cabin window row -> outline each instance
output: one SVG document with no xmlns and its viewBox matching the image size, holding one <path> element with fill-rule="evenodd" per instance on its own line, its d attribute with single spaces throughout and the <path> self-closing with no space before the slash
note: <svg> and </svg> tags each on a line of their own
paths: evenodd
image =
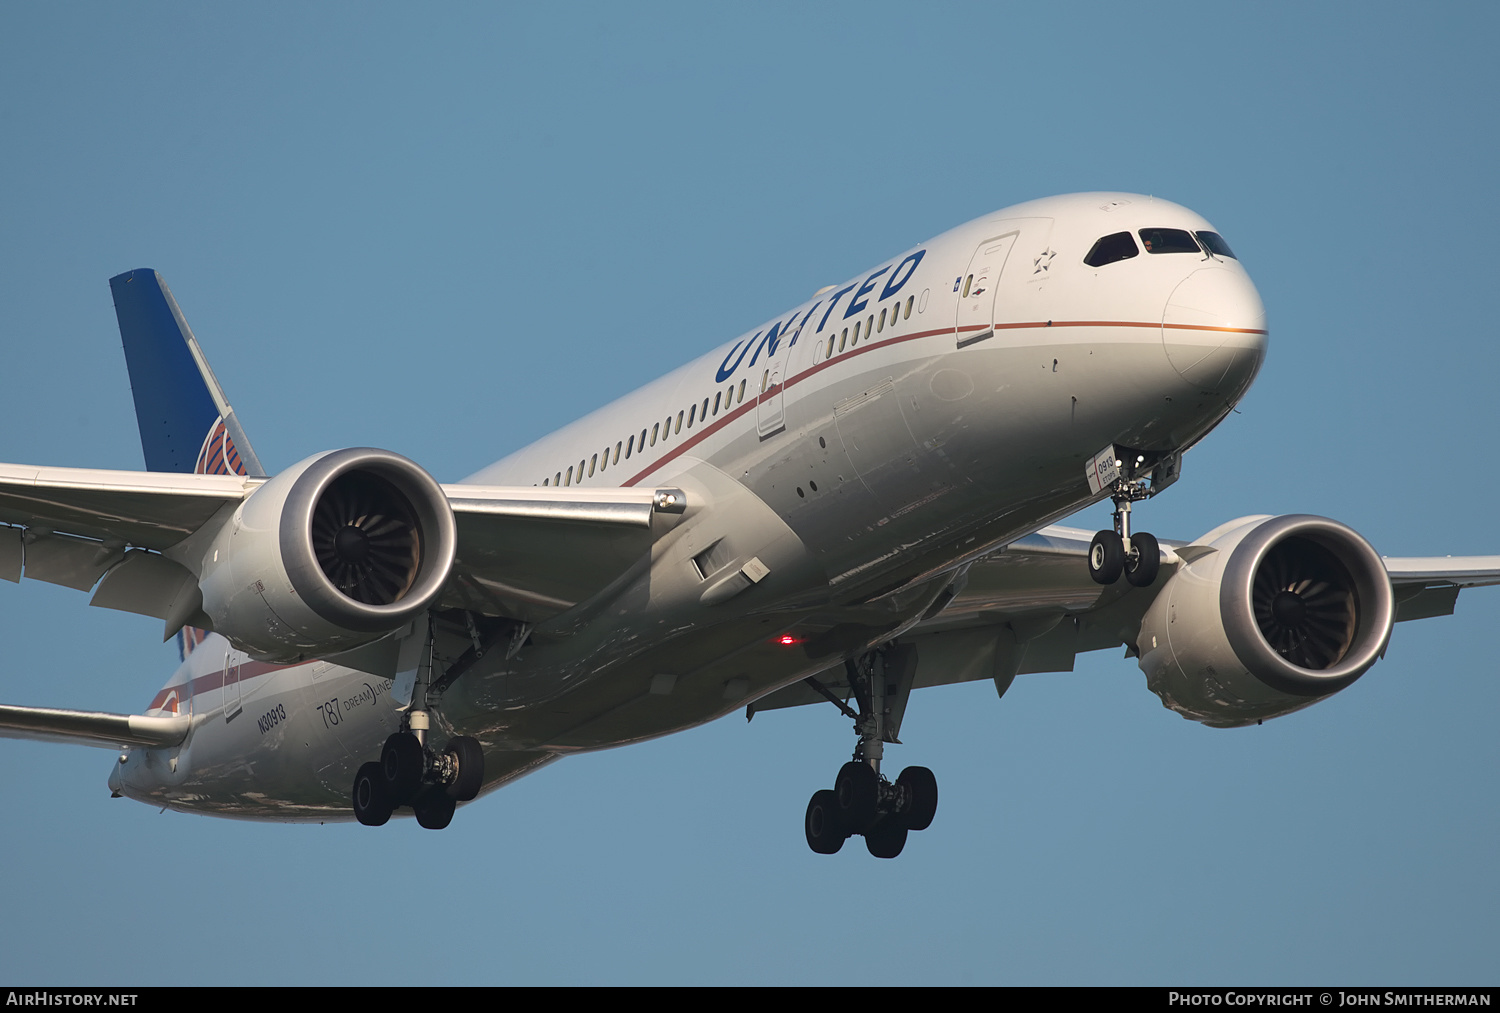
<svg viewBox="0 0 1500 1013">
<path fill-rule="evenodd" d="M 710 401 L 709 397 L 650 426 L 594 454 L 543 479 L 541 486 L 572 486 L 603 472 L 638 453 L 691 429 L 735 405 L 744 402 L 747 392 L 747 379 L 742 379 L 736 384 L 732 383 L 715 393 Z"/>
<path fill-rule="evenodd" d="M 863 321 L 856 320 L 851 328 L 847 326 L 837 333 L 831 333 L 825 342 L 820 341 L 814 352 L 814 362 L 824 361 L 857 346 L 862 339 L 868 342 L 875 334 L 883 332 L 887 326 L 894 327 L 899 321 L 909 319 L 913 311 L 915 296 L 908 296 L 904 303 L 899 300 L 890 307 L 881 309 L 878 316 L 872 313 Z"/>
</svg>

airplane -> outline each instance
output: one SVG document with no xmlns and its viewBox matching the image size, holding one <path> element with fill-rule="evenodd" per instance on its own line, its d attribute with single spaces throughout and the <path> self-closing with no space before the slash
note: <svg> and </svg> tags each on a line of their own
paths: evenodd
<svg viewBox="0 0 1500 1013">
<path fill-rule="evenodd" d="M 1386 558 L 1343 523 L 1311 515 L 1237 517 L 1187 542 L 1138 531 L 1134 514 L 1180 478 L 1184 455 L 1232 411 L 1255 379 L 1268 348 L 1266 312 L 1245 268 L 1208 220 L 1170 201 L 1128 193 L 1084 193 L 1027 201 L 962 225 L 884 261 L 457 483 L 441 484 L 411 459 L 372 447 L 333 449 L 267 476 L 171 291 L 153 269 L 132 270 L 110 280 L 148 469 L 144 472 L 0 465 L 0 572 L 92 591 L 91 604 L 151 616 L 179 643 L 182 664 L 138 715 L 0 705 L 0 735 L 95 745 L 120 751 L 107 780 L 112 793 L 160 807 L 240 819 L 382 825 L 398 814 L 442 830 L 460 806 L 567 755 L 646 740 L 733 714 L 832 704 L 854 723 L 853 756 L 808 803 L 803 831 L 813 852 L 832 855 L 857 835 L 876 858 L 895 858 L 937 815 L 936 775 L 913 765 L 892 779 L 881 769 L 915 688 L 990 679 L 1002 697 L 1019 673 L 1072 671 L 1077 653 L 1124 647 L 1166 709 L 1213 727 L 1239 727 L 1294 712 L 1347 688 L 1385 654 L 1395 622 L 1451 614 L 1459 589 L 1500 583 L 1500 557 Z M 1057 523 L 1107 499 L 1113 526 L 1093 533 Z"/>
</svg>

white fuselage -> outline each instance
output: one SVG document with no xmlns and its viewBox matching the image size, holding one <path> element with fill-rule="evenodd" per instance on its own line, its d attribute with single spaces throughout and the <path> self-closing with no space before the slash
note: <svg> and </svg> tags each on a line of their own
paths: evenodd
<svg viewBox="0 0 1500 1013">
<path fill-rule="evenodd" d="M 1083 260 L 1102 236 L 1145 229 L 1212 230 L 1202 217 L 1169 202 L 1128 194 L 1082 194 L 1028 202 L 965 224 L 808 299 L 761 326 L 466 479 L 484 485 L 680 486 L 715 508 L 691 513 L 656 542 L 649 562 L 590 601 L 535 625 L 519 653 L 493 652 L 455 681 L 434 709 L 440 733 L 474 735 L 485 745 L 487 790 L 568 752 L 614 746 L 701 724 L 909 629 L 943 590 L 955 568 L 1102 498 L 1085 481 L 1084 462 L 1110 443 L 1159 454 L 1186 450 L 1223 419 L 1251 383 L 1265 354 L 1266 322 L 1260 299 L 1238 260 L 1199 252 L 1149 253 L 1092 268 Z M 198 719 L 191 737 L 176 750 L 131 750 L 110 779 L 117 791 L 155 804 L 245 818 L 347 820 L 352 776 L 400 723 L 387 681 L 324 662 L 279 667 L 249 662 L 212 634 L 186 661 L 153 704 Z M 769 571 L 759 583 L 708 593 L 718 574 L 754 558 Z"/>
</svg>

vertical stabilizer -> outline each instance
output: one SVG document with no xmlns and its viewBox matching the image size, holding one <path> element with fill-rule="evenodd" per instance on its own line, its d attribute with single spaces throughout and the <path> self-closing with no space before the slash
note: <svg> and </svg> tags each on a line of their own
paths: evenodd
<svg viewBox="0 0 1500 1013">
<path fill-rule="evenodd" d="M 109 279 L 132 388 L 146 466 L 148 471 L 263 476 L 264 471 L 169 288 L 154 269 L 137 269 Z"/>
<path fill-rule="evenodd" d="M 158 273 L 150 269 L 137 269 L 109 279 L 129 374 L 147 471 L 265 476 L 262 467 L 171 292 Z M 180 657 L 185 659 L 206 637 L 205 631 L 186 626 L 177 636 Z"/>
</svg>

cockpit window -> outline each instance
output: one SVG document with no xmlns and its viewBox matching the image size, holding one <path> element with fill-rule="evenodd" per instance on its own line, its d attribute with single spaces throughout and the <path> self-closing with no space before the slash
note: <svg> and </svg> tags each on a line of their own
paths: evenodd
<svg viewBox="0 0 1500 1013">
<path fill-rule="evenodd" d="M 1185 230 L 1164 228 L 1140 229 L 1140 237 L 1148 253 L 1155 254 L 1180 253 L 1200 253 L 1201 250 L 1191 234 Z"/>
<path fill-rule="evenodd" d="M 1097 268 L 1119 261 L 1136 257 L 1139 251 L 1133 238 L 1129 232 L 1121 232 L 1103 237 L 1096 242 L 1084 259 L 1086 265 Z"/>
<path fill-rule="evenodd" d="M 1195 234 L 1208 251 L 1215 255 L 1232 259 L 1238 259 L 1220 234 L 1209 231 L 1199 231 Z"/>
</svg>

